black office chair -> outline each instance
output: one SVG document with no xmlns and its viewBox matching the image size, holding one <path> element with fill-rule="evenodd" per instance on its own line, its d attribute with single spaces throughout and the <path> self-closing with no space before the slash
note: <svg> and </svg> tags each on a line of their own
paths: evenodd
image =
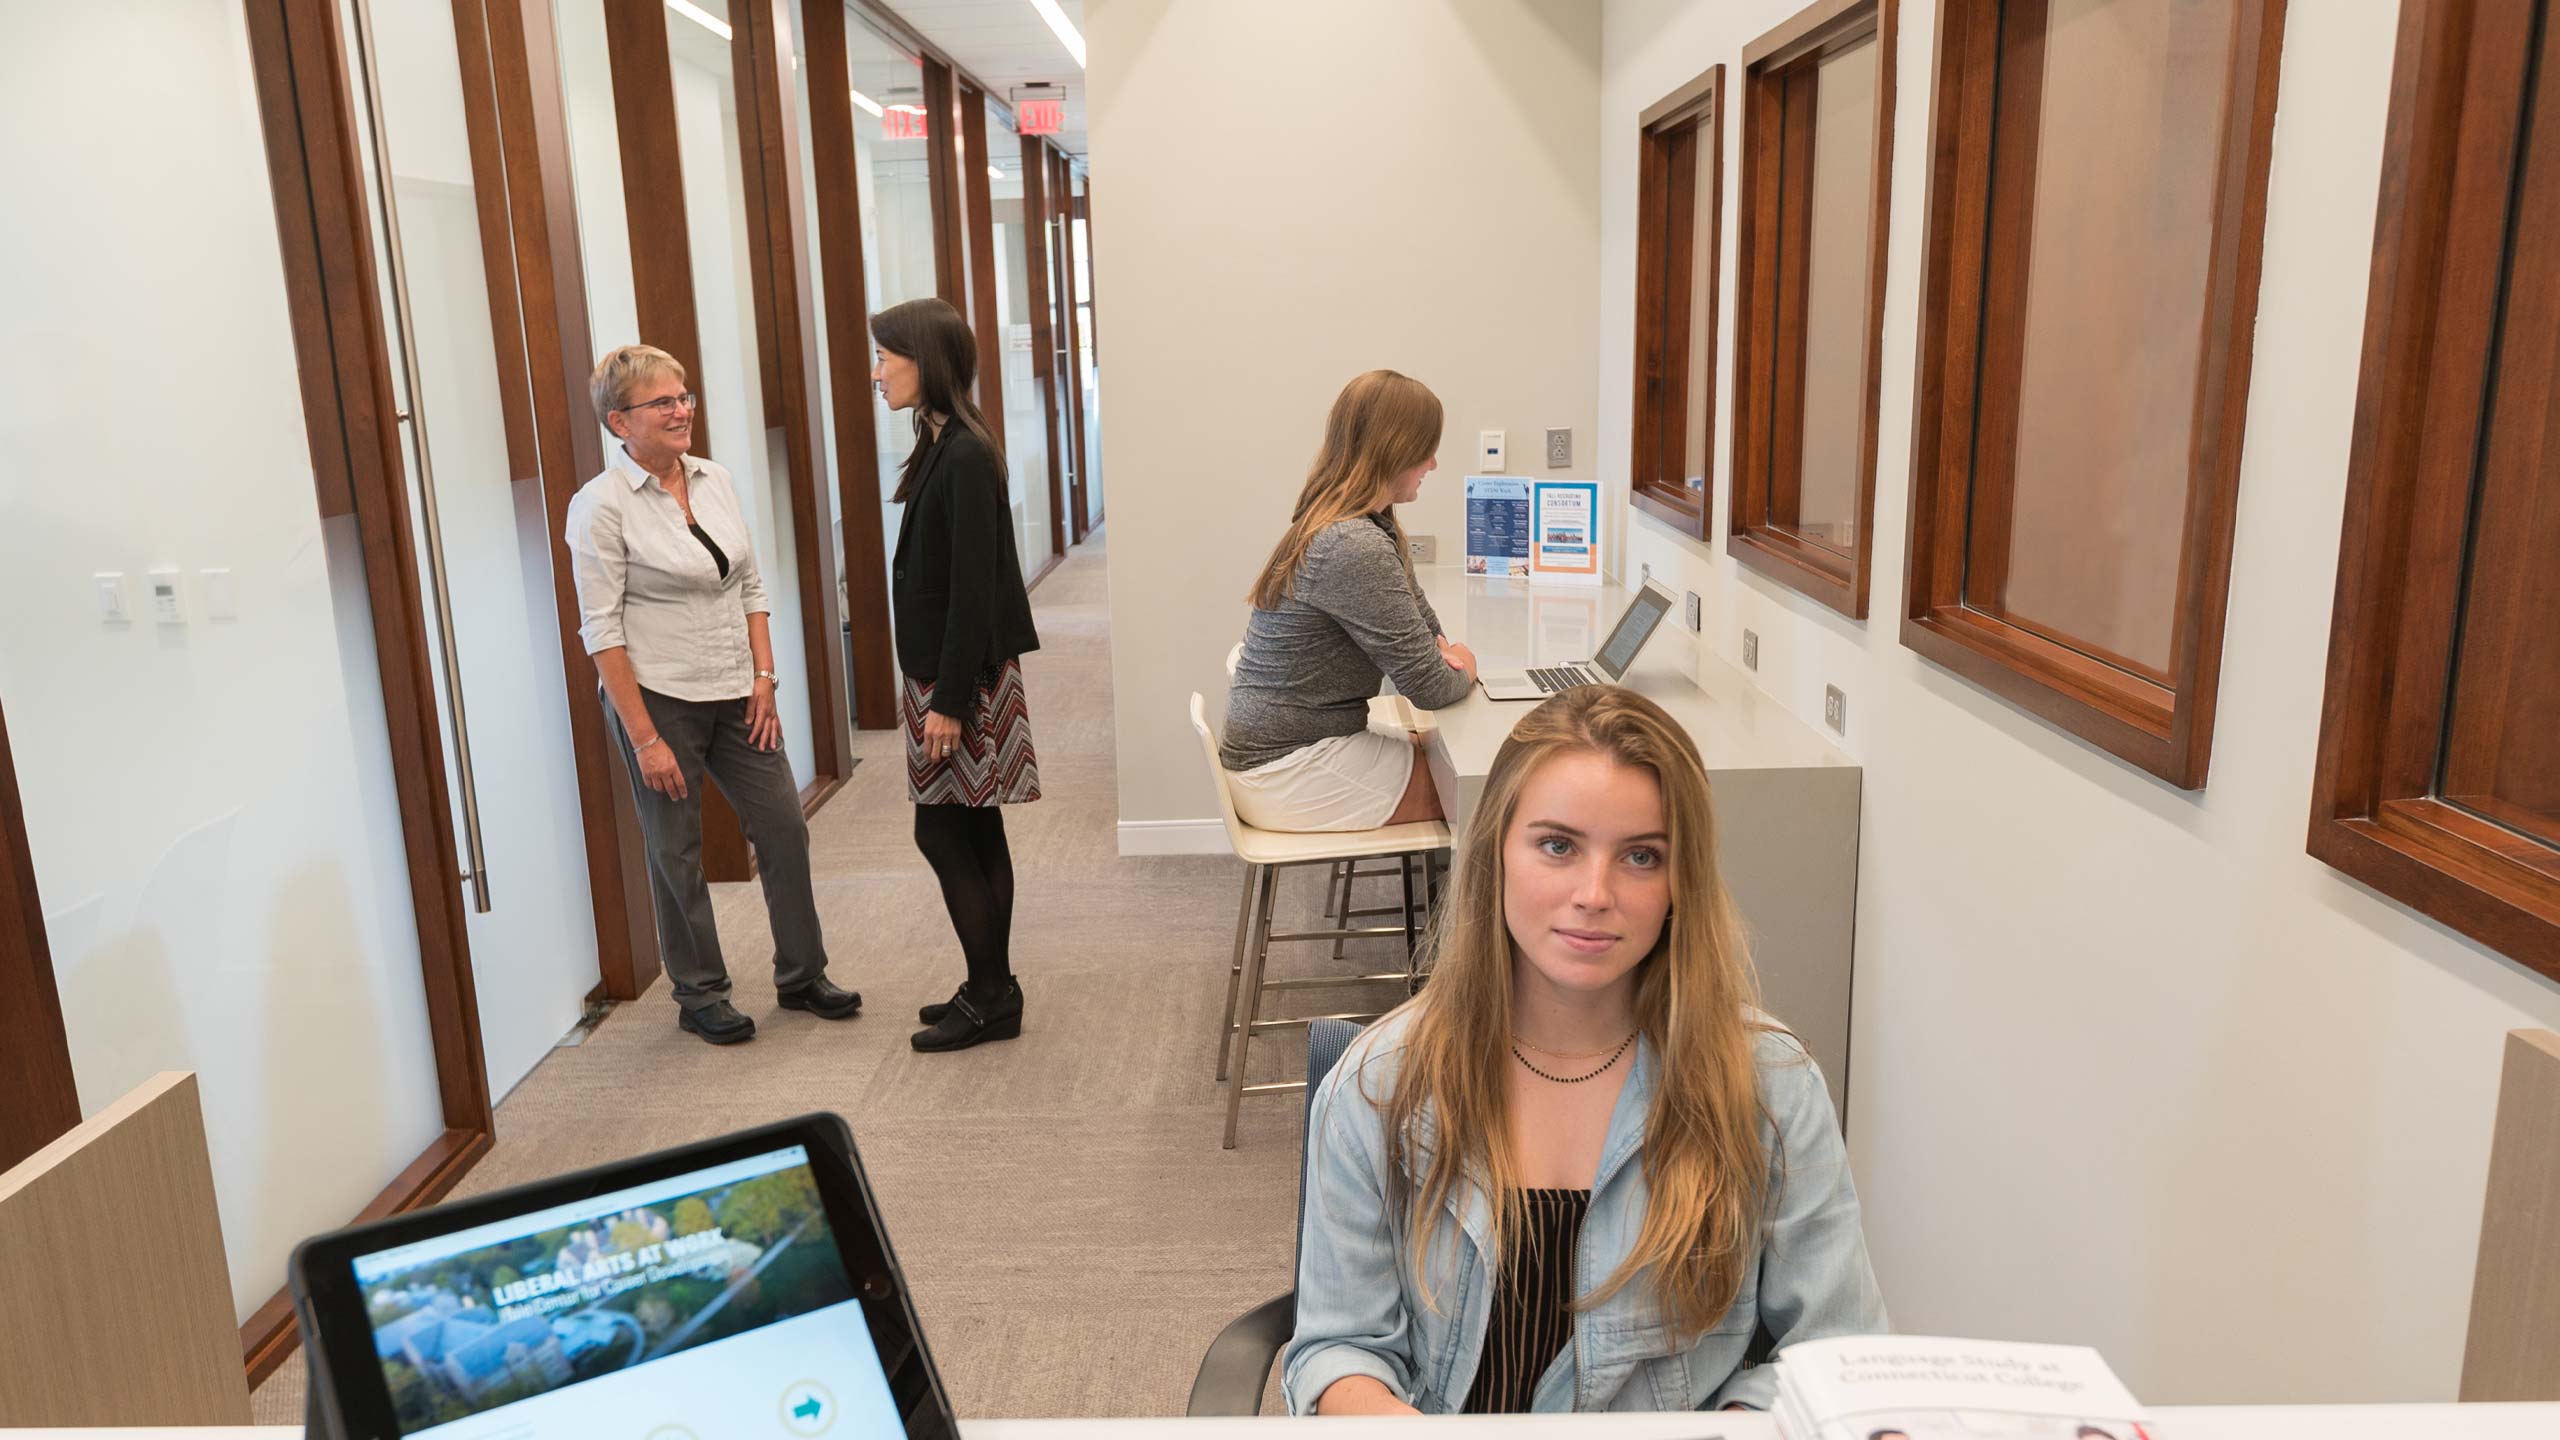
<svg viewBox="0 0 2560 1440">
<path fill-rule="evenodd" d="M 1273 1364 L 1295 1330 L 1294 1287 L 1229 1322 L 1208 1348 L 1198 1369 L 1186 1412 L 1190 1416 L 1258 1416 Z M 1322 1018 L 1310 1022 L 1305 1097 L 1310 1118 L 1313 1099 L 1327 1075 L 1362 1027 L 1340 1019 Z M 1307 1176 L 1307 1145 L 1302 1145 L 1299 1216 L 1302 1232 Z"/>
</svg>

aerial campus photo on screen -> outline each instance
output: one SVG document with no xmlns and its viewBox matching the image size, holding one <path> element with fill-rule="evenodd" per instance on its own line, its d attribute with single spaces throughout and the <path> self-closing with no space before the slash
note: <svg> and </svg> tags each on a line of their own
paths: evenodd
<svg viewBox="0 0 2560 1440">
<path fill-rule="evenodd" d="M 403 1433 L 463 1418 L 849 1300 L 853 1297 L 810 1170 L 798 1165 L 369 1276 L 364 1284 L 378 1359 Z"/>
</svg>

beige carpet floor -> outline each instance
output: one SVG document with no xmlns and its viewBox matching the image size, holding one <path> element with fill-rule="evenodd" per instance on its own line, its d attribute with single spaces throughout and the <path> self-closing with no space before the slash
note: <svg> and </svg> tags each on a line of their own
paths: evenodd
<svg viewBox="0 0 2560 1440">
<path fill-rule="evenodd" d="M 912 1052 L 913 1008 L 948 996 L 963 965 L 931 874 L 914 849 L 897 734 L 856 733 L 863 765 L 812 821 L 817 891 L 835 979 L 866 997 L 861 1018 L 833 1024 L 774 1005 L 761 896 L 752 882 L 714 887 L 739 1005 L 761 1026 L 754 1042 L 720 1050 L 679 1032 L 665 985 L 613 1011 L 583 1044 L 558 1049 L 498 1107 L 496 1145 L 461 1188 L 477 1193 L 802 1112 L 832 1110 L 849 1119 L 956 1408 L 963 1417 L 1180 1414 L 1198 1358 L 1223 1323 L 1289 1285 L 1301 1115 L 1295 1096 L 1248 1099 L 1237 1151 L 1220 1150 L 1225 1091 L 1212 1079 L 1241 868 L 1230 858 L 1119 858 L 1106 563 L 1099 535 L 1053 570 L 1032 595 L 1044 648 L 1025 660 L 1045 799 L 1005 812 L 1018 876 L 1013 955 L 1028 1001 L 1023 1038 L 946 1056 Z M 299 1421 L 303 1373 L 298 1356 L 254 1395 L 261 1424 Z M 1281 947 L 1276 973 L 1385 967 L 1390 941 L 1338 968 L 1317 946 Z M 1322 876 L 1300 870 L 1282 887 L 1281 923 L 1315 919 Z M 1254 1056 L 1256 1081 L 1300 1073 L 1302 1044 L 1286 1031 Z M 1290 997 L 1329 1008 L 1361 997 L 1320 989 Z M 1190 752 L 1162 763 L 1196 767 Z"/>
</svg>

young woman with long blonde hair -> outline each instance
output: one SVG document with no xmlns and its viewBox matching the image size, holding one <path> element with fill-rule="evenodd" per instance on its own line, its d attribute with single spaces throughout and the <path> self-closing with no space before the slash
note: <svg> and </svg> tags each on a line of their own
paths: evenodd
<svg viewBox="0 0 2560 1440">
<path fill-rule="evenodd" d="M 1750 1362 L 1763 1345 L 1886 1330 L 1837 1120 L 1821 1075 L 1795 1037 L 1758 1009 L 1743 924 L 1720 881 L 1708 784 L 1694 742 L 1654 703 L 1619 687 L 1589 685 L 1548 700 L 1521 720 L 1495 761 L 1464 837 L 1429 986 L 1357 1040 L 1313 1099 L 1295 1336 L 1285 1353 L 1284 1386 L 1293 1414 L 1679 1409 L 1772 1403 L 1775 1372 Z"/>
<path fill-rule="evenodd" d="M 1351 380 L 1331 407 L 1324 440 L 1293 510 L 1291 525 L 1269 557 L 1248 597 L 1253 608 L 1230 691 L 1220 753 L 1241 818 L 1262 829 L 1300 832 L 1357 830 L 1442 816 L 1414 739 L 1369 732 L 1367 704 L 1388 677 L 1414 705 L 1435 710 L 1463 699 L 1476 676 L 1473 654 L 1447 638 L 1417 584 L 1393 506 L 1415 500 L 1435 463 L 1444 420 L 1441 403 L 1420 381 L 1380 369 Z"/>
</svg>

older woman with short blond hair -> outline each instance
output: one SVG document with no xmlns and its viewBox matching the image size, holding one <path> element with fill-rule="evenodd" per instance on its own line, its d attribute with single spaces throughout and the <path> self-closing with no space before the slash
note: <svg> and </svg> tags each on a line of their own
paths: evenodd
<svg viewBox="0 0 2560 1440">
<path fill-rule="evenodd" d="M 756 1023 L 733 1006 L 701 859 L 700 787 L 706 775 L 731 802 L 755 851 L 774 940 L 775 981 L 780 1005 L 832 1020 L 857 1014 L 861 996 L 831 983 L 811 883 L 807 827 L 782 743 L 766 594 L 736 487 L 725 467 L 689 454 L 698 405 L 681 364 L 661 349 L 635 344 L 605 355 L 591 377 L 591 401 L 614 440 L 605 471 L 585 484 L 568 507 L 567 537 L 582 614 L 581 638 L 598 671 L 608 722 L 627 763 L 649 856 L 650 883 L 665 970 L 672 980 L 681 1028 L 719 1046 L 752 1039 Z"/>
</svg>

